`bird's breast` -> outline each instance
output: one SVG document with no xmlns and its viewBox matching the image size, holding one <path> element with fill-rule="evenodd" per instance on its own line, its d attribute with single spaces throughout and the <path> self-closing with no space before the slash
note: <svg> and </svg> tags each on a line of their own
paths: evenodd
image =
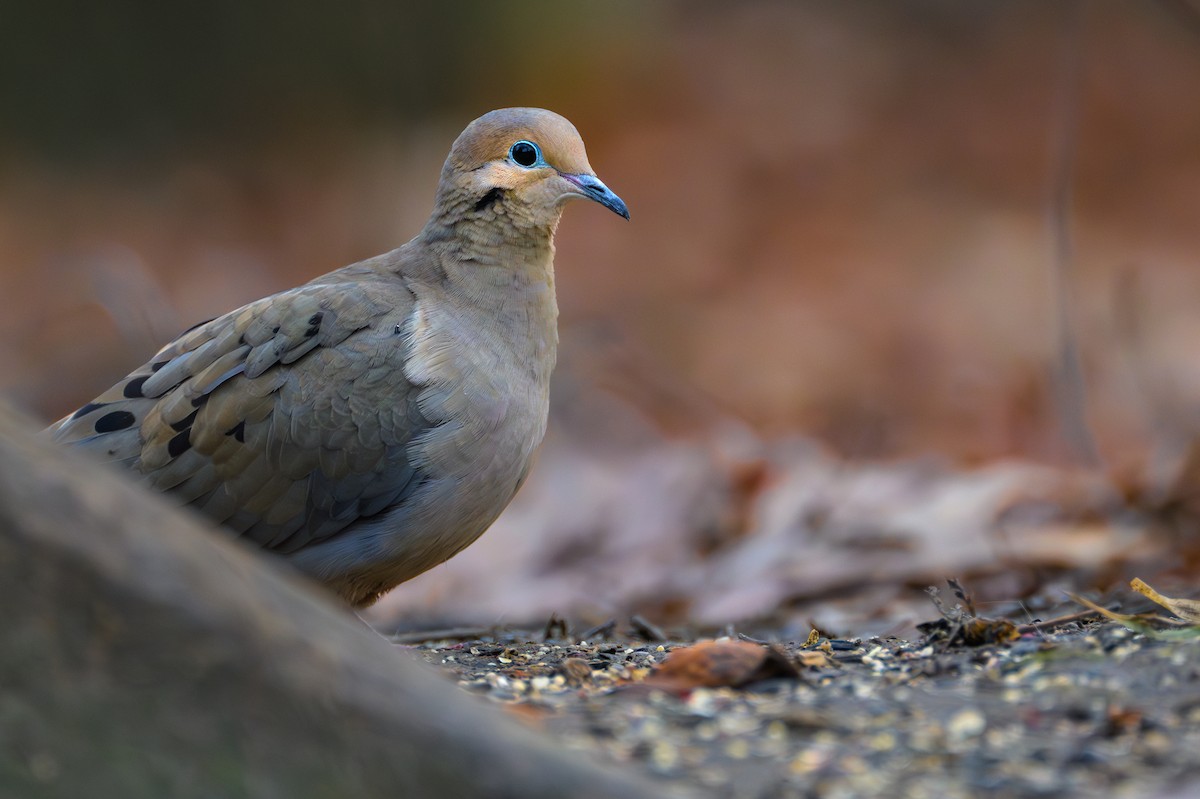
<svg viewBox="0 0 1200 799">
<path fill-rule="evenodd" d="M 406 329 L 405 375 L 418 392 L 418 405 L 431 426 L 412 443 L 413 460 L 432 478 L 446 477 L 478 496 L 481 505 L 505 504 L 515 490 L 545 432 L 548 407 L 548 385 L 556 350 L 555 318 L 540 318 L 536 304 L 510 303 L 498 309 L 483 309 L 439 295 L 422 297 L 419 293 Z"/>
</svg>

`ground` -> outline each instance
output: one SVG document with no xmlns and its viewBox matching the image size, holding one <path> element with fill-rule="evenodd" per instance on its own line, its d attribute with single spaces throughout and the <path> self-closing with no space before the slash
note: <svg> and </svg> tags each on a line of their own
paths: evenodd
<svg viewBox="0 0 1200 799">
<path fill-rule="evenodd" d="M 737 635 L 705 650 L 689 640 L 654 641 L 660 631 L 639 622 L 627 634 L 604 629 L 569 638 L 561 624 L 549 625 L 545 633 L 461 630 L 467 640 L 427 640 L 416 650 L 467 689 L 500 704 L 566 744 L 652 776 L 667 786 L 683 786 L 721 797 L 921 797 L 1166 796 L 1200 781 L 1200 647 L 1195 637 L 1173 638 L 1138 633 L 1110 621 L 1079 619 L 1059 624 L 998 628 L 1002 643 L 967 646 L 955 625 L 938 621 L 922 641 L 893 638 L 841 639 L 769 644 Z M 661 666 L 672 653 L 699 654 L 675 668 Z"/>
</svg>

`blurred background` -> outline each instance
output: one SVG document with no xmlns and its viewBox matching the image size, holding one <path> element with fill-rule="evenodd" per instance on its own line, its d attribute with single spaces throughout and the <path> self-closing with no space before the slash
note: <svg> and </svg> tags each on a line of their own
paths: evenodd
<svg viewBox="0 0 1200 799">
<path fill-rule="evenodd" d="M 1200 222 L 1200 11 L 1182 0 L 1146 3 L 943 0 L 730 3 L 545 0 L 518 3 L 256 2 L 70 4 L 54 1 L 0 9 L 0 391 L 47 422 L 91 399 L 181 330 L 243 303 L 401 244 L 423 224 L 448 145 L 467 122 L 492 107 L 535 104 L 561 112 L 581 129 L 595 169 L 630 205 L 630 225 L 595 207 L 570 207 L 559 232 L 557 266 L 563 344 L 549 438 L 535 475 L 496 529 L 460 558 L 406 585 L 380 605 L 378 620 L 525 620 L 552 611 L 589 619 L 638 609 L 662 620 L 751 618 L 875 586 L 878 608 L 944 570 L 1005 577 L 992 592 L 1027 596 L 1055 574 L 1086 572 L 1100 587 L 1153 523 L 1121 512 L 1186 504 L 1178 486 L 1200 409 Z M 1014 559 L 1034 564 L 1013 583 Z"/>
</svg>

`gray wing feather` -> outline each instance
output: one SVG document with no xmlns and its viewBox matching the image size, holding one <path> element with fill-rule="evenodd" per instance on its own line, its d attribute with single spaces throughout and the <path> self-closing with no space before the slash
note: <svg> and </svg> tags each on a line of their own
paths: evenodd
<svg viewBox="0 0 1200 799">
<path fill-rule="evenodd" d="M 269 550 L 287 554 L 337 534 L 360 518 L 373 516 L 402 501 L 421 483 L 421 474 L 408 459 L 408 444 L 429 426 L 416 403 L 416 388 L 403 376 L 404 341 L 395 332 L 412 308 L 412 296 L 395 277 L 365 280 L 360 272 L 352 282 L 316 282 L 251 304 L 190 330 L 100 397 L 49 428 L 55 440 L 90 450 L 140 473 L 151 484 Z"/>
</svg>

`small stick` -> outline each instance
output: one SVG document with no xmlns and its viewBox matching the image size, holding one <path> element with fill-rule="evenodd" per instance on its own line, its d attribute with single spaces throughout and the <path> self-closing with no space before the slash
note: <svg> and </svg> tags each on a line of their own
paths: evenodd
<svg viewBox="0 0 1200 799">
<path fill-rule="evenodd" d="M 1100 615 L 1097 611 L 1091 610 L 1085 610 L 1080 612 L 1048 620 L 1040 621 L 1018 626 L 1017 629 L 1019 633 L 1023 634 L 1035 632 L 1073 622 L 1080 621 L 1096 617 Z"/>
<path fill-rule="evenodd" d="M 483 627 L 460 627 L 454 628 L 440 629 L 393 634 L 385 637 L 392 643 L 401 644 L 416 644 L 439 640 L 467 640 L 481 638 L 492 633 L 495 628 Z"/>
<path fill-rule="evenodd" d="M 610 619 L 610 620 L 589 629 L 581 633 L 578 640 L 583 641 L 588 641 L 598 636 L 607 639 L 610 637 L 616 626 L 616 619 Z"/>
<path fill-rule="evenodd" d="M 651 642 L 662 642 L 667 640 L 666 634 L 658 627 L 639 615 L 636 614 L 631 616 L 629 620 L 635 634 L 644 640 Z"/>
</svg>

